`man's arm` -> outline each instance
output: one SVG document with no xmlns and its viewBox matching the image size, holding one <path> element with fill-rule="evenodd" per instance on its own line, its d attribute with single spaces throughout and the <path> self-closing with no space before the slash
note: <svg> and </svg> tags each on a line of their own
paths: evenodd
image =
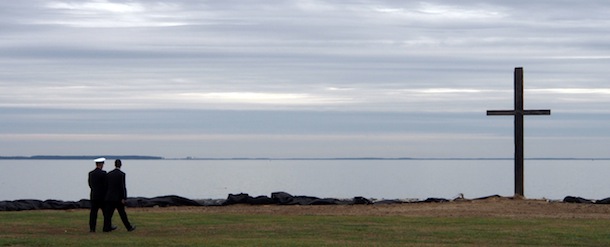
<svg viewBox="0 0 610 247">
<path fill-rule="evenodd" d="M 122 199 L 125 200 L 127 199 L 127 195 L 126 182 L 126 175 L 124 174 L 122 179 L 123 195 Z"/>
</svg>

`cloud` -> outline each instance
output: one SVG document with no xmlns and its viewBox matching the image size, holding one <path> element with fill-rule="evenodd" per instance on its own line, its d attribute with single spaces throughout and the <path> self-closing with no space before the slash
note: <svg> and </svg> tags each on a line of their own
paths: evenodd
<svg viewBox="0 0 610 247">
<path fill-rule="evenodd" d="M 47 8 L 55 9 L 75 11 L 92 12 L 99 12 L 122 13 L 127 13 L 142 12 L 146 9 L 139 3 L 116 3 L 110 2 L 103 0 L 96 0 L 98 1 L 84 2 L 52 2 L 47 4 Z"/>
<path fill-rule="evenodd" d="M 57 1 L 46 4 L 48 9 L 64 12 L 65 16 L 61 19 L 40 21 L 40 24 L 46 24 L 65 25 L 75 27 L 95 28 L 96 27 L 108 28 L 115 27 L 162 27 L 187 25 L 187 23 L 178 21 L 173 17 L 166 13 L 175 11 L 179 8 L 176 4 L 156 2 L 158 3 L 131 2 L 112 2 L 104 0 L 94 0 L 92 1 L 64 2 Z"/>
<path fill-rule="evenodd" d="M 439 18 L 442 20 L 443 18 L 452 19 L 460 19 L 464 20 L 481 19 L 489 20 L 493 18 L 497 18 L 498 19 L 509 15 L 504 13 L 500 10 L 494 10 L 487 6 L 469 6 L 463 7 L 455 5 L 448 5 L 422 2 L 419 7 L 416 11 L 424 14 L 432 16 L 436 19 Z"/>
<path fill-rule="evenodd" d="M 598 95 L 596 94 L 603 95 L 610 95 L 610 88 L 552 88 L 548 89 L 533 89 L 529 91 L 540 93 L 555 94 L 581 94 Z"/>
<path fill-rule="evenodd" d="M 274 93 L 252 92 L 212 92 L 210 93 L 184 93 L 177 95 L 174 99 L 182 101 L 197 101 L 213 103 L 230 103 L 263 104 L 288 105 L 325 105 L 339 103 L 347 103 L 348 99 L 332 98 L 311 95 L 299 93 Z"/>
</svg>

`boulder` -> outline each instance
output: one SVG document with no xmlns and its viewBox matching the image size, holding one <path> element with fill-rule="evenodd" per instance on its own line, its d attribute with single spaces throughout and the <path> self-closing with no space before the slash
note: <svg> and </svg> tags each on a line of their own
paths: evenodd
<svg viewBox="0 0 610 247">
<path fill-rule="evenodd" d="M 364 205 L 373 204 L 373 202 L 366 198 L 358 196 L 359 197 L 354 197 L 353 202 L 353 204 L 358 205 Z"/>
<path fill-rule="evenodd" d="M 290 194 L 285 192 L 275 192 L 271 194 L 271 198 L 273 199 L 276 204 L 283 205 L 291 205 L 292 201 L 294 197 Z"/>
<path fill-rule="evenodd" d="M 128 198 L 126 201 L 126 206 L 131 207 L 152 207 L 159 206 L 157 207 L 180 206 L 202 206 L 198 202 L 182 197 L 174 195 L 169 195 L 167 196 L 163 196 L 151 198 L 135 197 L 137 198 Z"/>
<path fill-rule="evenodd" d="M 563 202 L 570 203 L 580 203 L 591 204 L 594 202 L 591 200 L 585 199 L 581 197 L 567 196 L 566 196 L 563 201 Z"/>
<path fill-rule="evenodd" d="M 595 204 L 610 204 L 610 198 L 604 198 L 606 199 L 602 199 L 595 202 Z"/>
<path fill-rule="evenodd" d="M 267 196 L 260 196 L 256 197 L 248 197 L 247 202 L 247 204 L 254 205 L 266 205 L 277 204 L 274 202 L 276 201 L 271 198 Z"/>
<path fill-rule="evenodd" d="M 74 209 L 80 208 L 80 206 L 78 202 L 67 202 L 56 200 L 47 200 L 41 203 L 41 208 L 44 209 L 55 209 L 59 210 Z"/>
<path fill-rule="evenodd" d="M 238 194 L 229 194 L 227 198 L 223 204 L 221 205 L 226 205 L 243 204 L 247 204 L 251 197 L 248 194 L 242 193 Z"/>
<path fill-rule="evenodd" d="M 429 203 L 436 203 L 449 202 L 449 200 L 448 199 L 440 198 L 428 198 L 425 200 L 420 202 Z"/>
</svg>

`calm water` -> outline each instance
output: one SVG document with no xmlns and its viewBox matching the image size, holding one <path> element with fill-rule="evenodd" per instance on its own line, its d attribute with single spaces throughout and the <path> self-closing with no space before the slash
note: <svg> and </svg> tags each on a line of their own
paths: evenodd
<svg viewBox="0 0 610 247">
<path fill-rule="evenodd" d="M 296 195 L 304 195 L 320 197 L 349 198 L 356 196 L 391 199 L 441 197 L 451 199 L 463 193 L 467 199 L 497 194 L 510 197 L 513 193 L 513 161 L 426 161 L 414 160 L 392 161 L 286 161 L 279 160 L 267 161 L 223 161 L 167 160 L 144 161 L 138 160 L 123 160 L 123 171 L 127 173 L 128 196 L 152 197 L 166 195 L 178 195 L 194 199 L 225 198 L 230 193 L 247 193 L 254 196 L 267 195 L 277 191 L 283 191 Z M 87 173 L 95 167 L 92 161 L 78 160 L 0 160 L 0 200 L 39 199 L 77 200 L 88 198 Z M 525 193 L 528 198 L 562 199 L 568 195 L 597 199 L 610 198 L 610 161 L 535 161 L 527 160 L 525 166 Z M 108 171 L 114 168 L 112 160 L 103 169 Z"/>
</svg>

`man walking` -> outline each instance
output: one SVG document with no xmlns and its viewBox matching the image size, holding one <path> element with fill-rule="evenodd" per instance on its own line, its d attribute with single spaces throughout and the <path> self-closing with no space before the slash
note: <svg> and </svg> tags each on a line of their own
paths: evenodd
<svg viewBox="0 0 610 247">
<path fill-rule="evenodd" d="M 120 170 L 122 164 L 121 160 L 116 159 L 115 162 L 115 169 L 111 171 L 107 174 L 107 178 L 108 188 L 105 196 L 106 210 L 107 215 L 104 220 L 104 231 L 107 232 L 114 230 L 112 226 L 111 221 L 115 209 L 117 210 L 124 225 L 128 231 L 132 231 L 136 229 L 135 225 L 131 225 L 128 219 L 127 215 L 125 211 L 125 203 L 127 196 L 125 173 Z"/>
<path fill-rule="evenodd" d="M 105 162 L 105 158 L 99 158 L 94 160 L 96 167 L 93 171 L 89 172 L 88 181 L 89 186 L 91 190 L 90 195 L 90 203 L 91 203 L 89 224 L 90 228 L 90 232 L 95 232 L 96 228 L 97 218 L 99 209 L 101 209 L 106 221 L 105 207 L 104 203 L 107 191 L 107 175 L 106 171 L 102 170 Z"/>
</svg>

